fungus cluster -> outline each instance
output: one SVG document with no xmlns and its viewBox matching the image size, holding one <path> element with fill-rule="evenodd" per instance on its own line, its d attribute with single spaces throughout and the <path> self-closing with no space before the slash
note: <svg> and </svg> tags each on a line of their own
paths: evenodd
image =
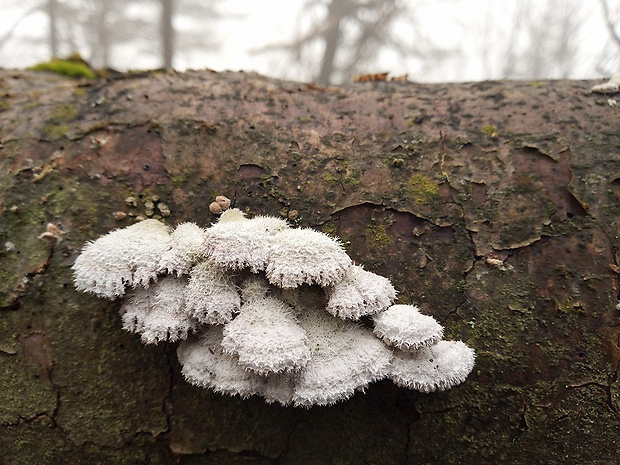
<svg viewBox="0 0 620 465">
<path fill-rule="evenodd" d="M 178 355 L 184 377 L 191 383 L 222 393 L 241 396 L 260 395 L 268 402 L 297 406 L 328 405 L 346 399 L 376 380 L 388 378 L 400 386 L 425 392 L 447 389 L 464 381 L 474 365 L 475 352 L 462 342 L 442 340 L 443 328 L 434 318 L 423 314 L 413 305 L 394 305 L 396 291 L 389 280 L 353 263 L 339 241 L 315 230 L 291 228 L 287 222 L 278 218 L 259 216 L 251 219 L 219 199 L 211 209 L 223 211 L 218 222 L 206 230 L 192 223 L 179 224 L 173 231 L 157 220 L 149 219 L 110 233 L 85 245 L 73 267 L 76 288 L 109 299 L 123 298 L 121 314 L 124 329 L 139 334 L 145 344 L 180 341 Z"/>
</svg>

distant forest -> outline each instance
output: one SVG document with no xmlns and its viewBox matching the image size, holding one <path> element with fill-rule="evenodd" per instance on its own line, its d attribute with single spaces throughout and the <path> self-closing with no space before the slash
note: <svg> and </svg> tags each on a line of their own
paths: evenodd
<svg viewBox="0 0 620 465">
<path fill-rule="evenodd" d="M 418 67 L 411 71 L 415 79 L 438 67 L 471 67 L 471 53 L 477 57 L 476 63 L 489 78 L 533 79 L 538 78 L 574 78 L 576 68 L 583 65 L 584 52 L 590 57 L 592 71 L 604 77 L 620 71 L 620 5 L 610 0 L 588 2 L 563 0 L 476 3 L 482 28 L 455 23 L 454 32 L 466 37 L 468 46 L 473 52 L 465 55 L 465 39 L 455 48 L 446 38 L 433 33 L 432 26 L 417 13 L 428 3 L 420 0 L 303 0 L 297 15 L 289 20 L 295 24 L 295 34 L 274 43 L 258 47 L 252 52 L 268 57 L 278 53 L 285 65 L 285 70 L 274 71 L 277 77 L 302 79 L 324 85 L 344 83 L 357 74 L 381 71 L 379 57 L 389 56 L 396 61 L 414 60 Z M 225 8 L 227 2 L 222 0 L 27 0 L 20 2 L 24 13 L 12 24 L 5 24 L 0 31 L 0 51 L 9 44 L 20 24 L 34 14 L 44 12 L 48 18 L 48 31 L 35 40 L 47 42 L 50 57 L 60 57 L 77 53 L 95 69 L 115 68 L 115 52 L 122 47 L 131 47 L 135 54 L 156 57 L 162 68 L 174 68 L 179 54 L 195 51 L 218 51 L 224 39 L 218 32 L 218 26 L 231 19 Z M 585 20 L 594 14 L 603 16 L 607 39 L 602 49 L 584 51 L 585 45 L 580 31 Z M 436 0 L 438 11 L 446 11 L 465 2 L 457 0 Z"/>
</svg>

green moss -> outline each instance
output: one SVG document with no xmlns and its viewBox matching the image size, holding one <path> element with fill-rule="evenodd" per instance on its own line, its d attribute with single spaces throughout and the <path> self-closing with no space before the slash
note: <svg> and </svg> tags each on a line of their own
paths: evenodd
<svg viewBox="0 0 620 465">
<path fill-rule="evenodd" d="M 0 111 L 4 111 L 9 110 L 11 106 L 8 100 L 9 99 L 5 97 L 3 100 L 0 100 Z"/>
<path fill-rule="evenodd" d="M 78 87 L 74 89 L 73 95 L 76 97 L 81 97 L 87 94 L 85 87 Z"/>
<path fill-rule="evenodd" d="M 394 244 L 394 239 L 388 233 L 385 225 L 383 224 L 370 223 L 365 227 L 364 232 L 365 237 L 367 245 L 371 250 L 375 249 L 384 249 Z"/>
<path fill-rule="evenodd" d="M 336 223 L 329 222 L 329 223 L 324 224 L 322 228 L 321 228 L 324 233 L 332 237 L 337 237 L 338 235 L 338 228 L 336 224 Z"/>
<path fill-rule="evenodd" d="M 337 184 L 339 181 L 339 179 L 335 176 L 331 174 L 327 174 L 322 177 L 323 181 L 328 184 Z"/>
<path fill-rule="evenodd" d="M 308 117 L 300 117 L 299 120 L 300 123 L 307 123 L 312 121 L 312 118 Z"/>
<path fill-rule="evenodd" d="M 498 135 L 498 127 L 492 124 L 485 124 L 482 128 L 481 130 L 483 134 L 487 136 L 492 138 L 496 138 Z"/>
<path fill-rule="evenodd" d="M 360 185 L 360 183 L 359 179 L 352 174 L 344 178 L 344 184 L 345 184 L 352 187 L 356 187 Z"/>
<path fill-rule="evenodd" d="M 414 198 L 417 203 L 425 203 L 434 200 L 438 197 L 438 192 L 439 188 L 438 184 L 421 174 L 412 175 L 407 182 L 406 189 L 406 193 L 410 196 Z"/>
<path fill-rule="evenodd" d="M 51 61 L 39 63 L 28 69 L 35 71 L 49 72 L 65 76 L 76 79 L 79 78 L 96 79 L 96 74 L 86 63 L 79 61 L 53 58 Z"/>
<path fill-rule="evenodd" d="M 527 84 L 528 86 L 537 88 L 546 86 L 545 85 L 545 83 L 540 81 L 531 81 L 527 82 Z"/>
<path fill-rule="evenodd" d="M 338 184 L 342 186 L 356 187 L 360 185 L 359 175 L 360 173 L 358 169 L 351 167 L 349 162 L 345 162 L 338 166 L 337 166 L 334 172 L 330 172 L 324 175 L 321 179 L 327 184 L 333 185 Z"/>
<path fill-rule="evenodd" d="M 78 112 L 74 106 L 67 104 L 61 104 L 54 109 L 49 119 L 41 130 L 41 135 L 47 139 L 57 139 L 65 137 L 70 128 L 67 122 L 72 120 L 77 116 Z"/>
<path fill-rule="evenodd" d="M 63 121 L 73 119 L 77 115 L 77 111 L 75 107 L 71 105 L 67 104 L 61 104 L 54 110 L 51 116 L 55 121 Z"/>
<path fill-rule="evenodd" d="M 41 133 L 44 139 L 58 139 L 64 137 L 69 130 L 69 126 L 65 124 L 48 123 L 42 128 Z"/>
</svg>

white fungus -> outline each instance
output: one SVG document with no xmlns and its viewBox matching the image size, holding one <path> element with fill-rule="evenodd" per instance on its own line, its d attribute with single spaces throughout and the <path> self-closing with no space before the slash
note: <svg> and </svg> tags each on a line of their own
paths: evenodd
<svg viewBox="0 0 620 465">
<path fill-rule="evenodd" d="M 140 334 L 143 342 L 149 344 L 165 341 L 175 342 L 187 338 L 189 332 L 196 327 L 196 322 L 186 313 L 184 301 L 185 280 L 169 276 L 156 283 L 148 292 L 143 289 L 136 289 L 127 299 L 121 309 L 124 328 Z"/>
<path fill-rule="evenodd" d="M 175 273 L 179 276 L 187 274 L 193 265 L 198 259 L 202 252 L 205 239 L 205 234 L 203 229 L 193 223 L 181 223 L 170 235 L 169 247 L 162 256 L 159 263 L 159 270 L 164 271 L 170 274 Z"/>
<path fill-rule="evenodd" d="M 440 341 L 443 335 L 443 328 L 433 317 L 421 314 L 416 306 L 409 305 L 394 305 L 383 312 L 378 314 L 373 317 L 374 325 L 374 333 L 379 337 L 387 344 L 402 349 L 417 349 L 424 346 L 430 346 Z"/>
<path fill-rule="evenodd" d="M 395 350 L 389 377 L 399 386 L 424 392 L 442 391 L 462 383 L 473 368 L 475 360 L 475 355 L 473 350 L 460 341 L 439 341 L 438 343 L 429 347 L 423 347 L 415 351 L 405 351 Z"/>
<path fill-rule="evenodd" d="M 365 270 L 360 265 L 352 265 L 342 280 L 326 290 L 329 300 L 326 308 L 328 312 L 335 316 L 355 320 L 365 315 L 371 315 L 386 309 L 394 300 L 396 296 L 396 291 L 388 279 Z"/>
<path fill-rule="evenodd" d="M 241 365 L 250 370 L 262 375 L 287 371 L 297 371 L 307 363 L 310 357 L 308 342 L 305 332 L 298 324 L 294 315 L 285 303 L 273 297 L 266 296 L 262 298 L 254 299 L 242 305 L 239 315 L 224 327 L 222 345 L 224 351 L 237 357 Z"/>
<path fill-rule="evenodd" d="M 352 262 L 339 242 L 320 232 L 310 229 L 285 229 L 275 235 L 269 245 L 266 275 L 271 284 L 284 288 L 290 288 L 297 287 L 304 283 L 311 284 L 315 283 L 323 287 L 335 284 L 342 279 Z"/>
<path fill-rule="evenodd" d="M 93 293 L 101 297 L 113 299 L 124 295 L 126 287 L 134 287 L 139 286 L 148 287 L 149 283 L 157 278 L 159 261 L 166 250 L 170 239 L 168 227 L 164 224 L 154 219 L 150 219 L 135 224 L 126 228 L 116 230 L 92 242 L 87 243 L 73 265 L 75 287 L 79 290 Z"/>
<path fill-rule="evenodd" d="M 120 312 L 124 330 L 131 332 L 141 334 L 144 330 L 144 322 L 153 304 L 153 300 L 154 296 L 151 290 L 141 288 L 137 288 L 128 294 L 120 309 Z"/>
<path fill-rule="evenodd" d="M 185 290 L 185 300 L 186 312 L 200 323 L 205 324 L 221 324 L 228 323 L 239 310 L 241 302 L 239 295 L 233 281 L 229 278 L 228 273 L 208 259 L 195 265 L 189 276 L 189 282 Z"/>
<path fill-rule="evenodd" d="M 620 73 L 611 77 L 607 82 L 597 85 L 596 85 L 591 88 L 591 92 L 598 93 L 615 93 L 620 92 Z"/>
<path fill-rule="evenodd" d="M 308 407 L 312 405 L 329 405 L 350 397 L 358 390 L 364 390 L 371 382 L 381 379 L 388 374 L 392 352 L 366 329 L 352 322 L 339 320 L 320 310 L 305 309 L 300 318 L 301 324 L 308 335 L 312 357 L 298 377 L 292 402 L 296 405 Z"/>
<path fill-rule="evenodd" d="M 222 326 L 207 326 L 200 336 L 193 336 L 181 343 L 178 348 L 177 355 L 182 367 L 182 373 L 188 382 L 203 387 L 210 388 L 217 392 L 230 395 L 239 395 L 244 398 L 257 393 L 262 384 L 260 376 L 246 370 L 232 357 L 224 353 L 221 348 L 222 332 Z"/>
<path fill-rule="evenodd" d="M 187 382 L 228 395 L 261 396 L 266 402 L 303 407 L 332 404 L 347 399 L 373 382 L 388 377 L 400 386 L 425 392 L 446 389 L 464 381 L 474 364 L 474 352 L 461 341 L 442 341 L 443 329 L 434 318 L 421 314 L 414 305 L 393 305 L 397 292 L 388 279 L 354 265 L 338 241 L 312 229 L 293 229 L 283 219 L 261 216 L 249 219 L 238 209 L 229 209 L 230 200 L 218 197 L 217 208 L 223 211 L 217 223 L 205 230 L 192 223 L 181 224 L 172 232 L 160 221 L 147 220 L 109 234 L 87 244 L 73 266 L 76 289 L 111 299 L 124 296 L 127 286 L 131 288 L 120 307 L 123 329 L 139 334 L 145 344 L 181 341 L 177 353 Z M 371 316 L 374 328 L 353 322 L 364 316 Z"/>
<path fill-rule="evenodd" d="M 248 269 L 255 273 L 264 269 L 268 259 L 268 245 L 272 236 L 279 231 L 289 227 L 286 222 L 277 218 L 259 217 L 250 220 L 244 217 L 243 213 L 237 209 L 231 209 L 223 213 L 218 223 L 206 230 L 206 238 L 204 244 L 204 253 L 221 266 L 234 270 Z"/>
</svg>

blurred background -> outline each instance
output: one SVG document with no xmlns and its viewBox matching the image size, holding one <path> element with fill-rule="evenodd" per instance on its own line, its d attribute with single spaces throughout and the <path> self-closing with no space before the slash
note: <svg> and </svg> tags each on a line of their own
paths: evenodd
<svg viewBox="0 0 620 465">
<path fill-rule="evenodd" d="M 0 68 L 24 68 L 54 57 L 66 57 L 76 52 L 94 68 L 111 68 L 119 71 L 156 68 L 234 70 L 255 71 L 272 77 L 330 85 L 349 82 L 354 75 L 387 72 L 394 76 L 407 74 L 410 80 L 421 82 L 451 82 L 493 79 L 587 79 L 607 77 L 620 72 L 620 0 L 216 0 L 0 0 Z"/>
</svg>

